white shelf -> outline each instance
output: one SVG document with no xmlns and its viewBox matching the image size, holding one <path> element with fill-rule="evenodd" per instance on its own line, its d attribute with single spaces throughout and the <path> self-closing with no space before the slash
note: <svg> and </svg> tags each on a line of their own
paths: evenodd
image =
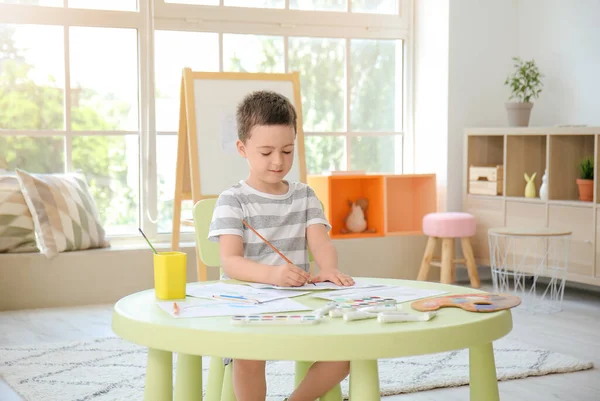
<svg viewBox="0 0 600 401">
<path fill-rule="evenodd" d="M 556 126 L 546 127 L 511 127 L 507 126 L 505 127 L 466 127 L 463 132 L 470 136 L 487 135 L 563 135 L 600 134 L 600 126 L 574 127 L 560 127 Z"/>
</svg>

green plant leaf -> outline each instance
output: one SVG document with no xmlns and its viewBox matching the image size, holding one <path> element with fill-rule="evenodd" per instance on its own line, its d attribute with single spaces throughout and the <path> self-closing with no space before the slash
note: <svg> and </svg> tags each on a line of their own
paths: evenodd
<svg viewBox="0 0 600 401">
<path fill-rule="evenodd" d="M 520 57 L 513 57 L 515 71 L 508 75 L 504 83 L 505 85 L 510 87 L 511 91 L 509 99 L 516 98 L 523 102 L 529 102 L 533 98 L 538 98 L 543 86 L 541 79 L 543 76 L 539 71 L 533 59 L 525 62 L 520 59 Z"/>
<path fill-rule="evenodd" d="M 590 156 L 581 161 L 579 165 L 580 174 L 580 178 L 583 179 L 593 179 L 594 177 L 594 167 L 593 160 Z"/>
</svg>

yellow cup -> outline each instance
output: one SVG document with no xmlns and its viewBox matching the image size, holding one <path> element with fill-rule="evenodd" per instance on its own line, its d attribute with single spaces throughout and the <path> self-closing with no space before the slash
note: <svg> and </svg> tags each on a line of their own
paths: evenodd
<svg viewBox="0 0 600 401">
<path fill-rule="evenodd" d="M 186 253 L 180 252 L 172 252 L 159 252 L 154 254 L 154 278 L 155 294 L 158 299 L 166 300 L 183 299 L 186 297 L 186 285 L 187 257 Z"/>
</svg>

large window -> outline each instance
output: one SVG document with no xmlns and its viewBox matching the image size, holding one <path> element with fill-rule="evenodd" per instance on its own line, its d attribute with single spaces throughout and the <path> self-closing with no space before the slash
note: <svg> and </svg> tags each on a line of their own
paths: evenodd
<svg viewBox="0 0 600 401">
<path fill-rule="evenodd" d="M 80 170 L 85 173 L 104 225 L 111 236 L 120 236 L 135 233 L 139 224 L 140 188 L 139 184 L 140 166 L 139 88 L 138 41 L 142 21 L 139 12 L 131 13 L 81 10 L 99 8 L 117 10 L 137 10 L 136 0 L 88 1 L 70 0 L 64 11 L 56 8 L 65 6 L 64 1 L 37 0 L 0 0 L 0 168 L 10 170 L 19 168 L 35 173 L 51 173 Z M 18 3 L 5 6 L 1 3 Z"/>
<path fill-rule="evenodd" d="M 115 0 L 0 0 L 0 169 L 21 168 L 32 172 L 47 173 L 80 170 L 86 174 L 109 236 L 115 237 L 137 236 L 139 226 L 155 239 L 168 238 L 172 221 L 181 71 L 185 66 L 199 71 L 300 72 L 307 169 L 309 174 L 320 174 L 335 170 L 363 170 L 368 172 L 401 173 L 405 121 L 405 84 L 408 35 L 407 0 L 189 0 Z M 191 211 L 191 203 L 184 205 L 184 216 Z"/>
</svg>

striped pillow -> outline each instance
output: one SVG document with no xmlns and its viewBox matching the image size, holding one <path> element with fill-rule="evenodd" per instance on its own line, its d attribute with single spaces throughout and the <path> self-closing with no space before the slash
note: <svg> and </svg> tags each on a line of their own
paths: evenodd
<svg viewBox="0 0 600 401">
<path fill-rule="evenodd" d="M 19 185 L 19 182 L 15 175 L 2 175 L 0 178 L 0 253 L 39 252 L 36 242 L 33 219 Z"/>
<path fill-rule="evenodd" d="M 97 208 L 88 188 L 87 182 L 84 176 L 78 173 L 56 174 L 32 174 L 16 169 L 17 176 L 26 201 L 32 214 L 37 238 L 37 243 L 41 252 L 51 259 L 57 256 L 59 252 L 108 247 L 109 245 L 105 238 L 105 232 L 99 220 Z"/>
</svg>

